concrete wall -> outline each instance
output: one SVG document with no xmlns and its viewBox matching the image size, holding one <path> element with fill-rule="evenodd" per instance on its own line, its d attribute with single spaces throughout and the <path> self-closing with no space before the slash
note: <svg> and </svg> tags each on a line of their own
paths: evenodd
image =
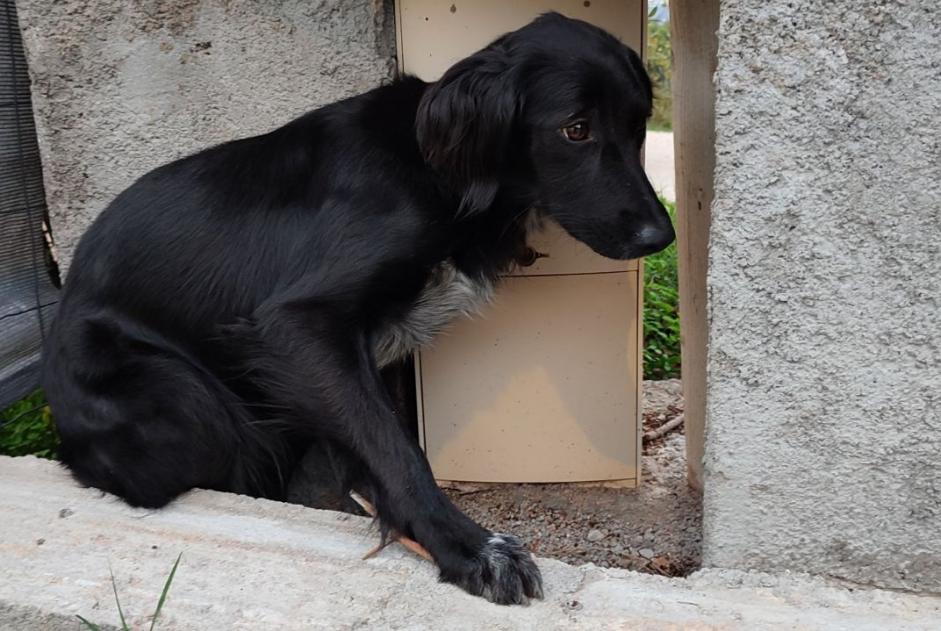
<svg viewBox="0 0 941 631">
<path fill-rule="evenodd" d="M 772 569 L 790 568 L 893 587 L 941 591 L 941 202 L 941 10 L 936 0 L 835 2 L 740 0 L 722 2 L 717 75 L 715 192 L 709 268 L 710 339 L 704 510 L 706 565 Z"/>
<path fill-rule="evenodd" d="M 67 267 L 79 236 L 111 199 L 140 175 L 161 164 L 216 143 L 269 130 L 314 107 L 373 87 L 393 75 L 395 48 L 392 0 L 283 0 L 260 2 L 249 0 L 18 0 L 17 7 L 33 84 L 33 98 L 53 231 L 61 263 Z"/>
</svg>

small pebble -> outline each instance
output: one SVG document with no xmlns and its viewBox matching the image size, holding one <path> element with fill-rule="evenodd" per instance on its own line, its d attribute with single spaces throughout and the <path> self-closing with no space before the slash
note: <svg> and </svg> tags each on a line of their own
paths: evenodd
<svg viewBox="0 0 941 631">
<path fill-rule="evenodd" d="M 66 518 L 74 514 L 73 510 L 69 508 L 64 508 L 59 511 L 59 518 Z"/>
<path fill-rule="evenodd" d="M 654 551 L 648 548 L 643 548 L 639 550 L 639 552 L 640 556 L 646 559 L 651 559 L 654 555 Z"/>
<path fill-rule="evenodd" d="M 588 532 L 587 537 L 586 537 L 588 541 L 593 542 L 597 542 L 602 540 L 606 536 L 604 532 L 598 529 L 593 529 Z"/>
</svg>

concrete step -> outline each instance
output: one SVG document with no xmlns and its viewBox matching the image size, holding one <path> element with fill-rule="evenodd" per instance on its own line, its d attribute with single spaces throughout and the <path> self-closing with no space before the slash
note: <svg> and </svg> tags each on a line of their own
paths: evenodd
<svg viewBox="0 0 941 631">
<path fill-rule="evenodd" d="M 57 464 L 36 458 L 0 458 L 0 629 L 79 629 L 76 614 L 105 626 L 119 623 L 109 570 L 113 570 L 124 613 L 137 628 L 147 624 L 177 554 L 182 559 L 157 629 L 448 629 L 665 629 L 690 628 L 757 629 L 769 628 L 876 629 L 939 629 L 941 598 L 851 588 L 810 577 L 704 570 L 687 579 L 671 579 L 591 566 L 574 567 L 549 559 L 538 560 L 546 581 L 546 600 L 526 607 L 498 607 L 437 581 L 434 566 L 393 545 L 366 562 L 360 557 L 376 543 L 377 535 L 368 519 L 212 491 L 192 491 L 162 511 L 134 509 L 99 491 L 79 488 Z"/>
</svg>

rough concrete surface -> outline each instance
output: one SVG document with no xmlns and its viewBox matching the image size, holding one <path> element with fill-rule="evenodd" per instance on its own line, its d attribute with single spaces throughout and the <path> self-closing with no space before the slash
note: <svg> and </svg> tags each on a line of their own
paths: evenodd
<svg viewBox="0 0 941 631">
<path fill-rule="evenodd" d="M 709 377 L 704 509 L 704 565 L 780 571 L 787 568 L 885 586 L 941 592 L 941 206 L 941 7 L 936 0 L 833 2 L 722 2 L 717 75 L 715 195 L 709 273 Z"/>
<path fill-rule="evenodd" d="M 360 558 L 378 538 L 367 519 L 216 492 L 193 491 L 160 512 L 129 508 L 112 496 L 77 487 L 55 463 L 31 458 L 0 458 L 0 565 L 0 628 L 77 629 L 76 613 L 96 623 L 119 623 L 109 571 L 113 570 L 122 608 L 132 624 L 143 625 L 152 611 L 175 558 L 183 555 L 157 628 L 169 629 L 298 629 L 302 628 L 461 629 L 670 629 L 682 628 L 763 629 L 931 629 L 941 617 L 941 599 L 875 590 L 855 590 L 808 577 L 724 571 L 703 571 L 687 579 L 669 579 L 586 565 L 577 568 L 555 561 L 539 559 L 546 583 L 547 599 L 527 607 L 499 607 L 438 582 L 433 566 L 393 545 L 368 562 Z"/>
<path fill-rule="evenodd" d="M 372 88 L 393 75 L 395 50 L 392 0 L 279 0 L 261 3 L 248 0 L 147 0 L 141 3 L 118 0 L 17 0 L 17 8 L 32 81 L 32 96 L 44 171 L 45 187 L 60 264 L 66 270 L 77 241 L 89 224 L 120 191 L 152 168 L 220 142 L 269 131 L 314 107 Z"/>
</svg>

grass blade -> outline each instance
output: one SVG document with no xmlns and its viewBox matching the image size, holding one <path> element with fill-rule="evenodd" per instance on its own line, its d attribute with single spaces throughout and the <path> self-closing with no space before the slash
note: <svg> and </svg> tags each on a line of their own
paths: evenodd
<svg viewBox="0 0 941 631">
<path fill-rule="evenodd" d="M 75 615 L 86 627 L 92 631 L 101 631 L 99 626 L 89 621 L 80 615 Z"/>
<path fill-rule="evenodd" d="M 149 629 L 153 631 L 155 624 L 164 604 L 177 569 L 182 556 L 182 551 L 178 556 L 175 562 L 164 586 L 155 611 L 153 615 Z"/>
<path fill-rule="evenodd" d="M 109 562 L 109 571 L 111 576 L 111 580 L 116 603 L 123 631 L 131 631 L 127 624 L 120 602 L 116 586 L 116 582 L 112 569 Z"/>
</svg>

